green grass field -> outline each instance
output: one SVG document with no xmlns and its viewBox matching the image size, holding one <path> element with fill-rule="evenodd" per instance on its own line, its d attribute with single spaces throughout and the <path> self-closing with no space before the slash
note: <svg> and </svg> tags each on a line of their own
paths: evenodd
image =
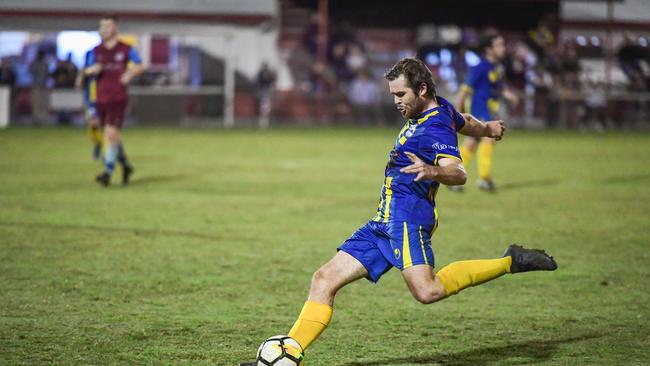
<svg viewBox="0 0 650 366">
<path fill-rule="evenodd" d="M 132 186 L 100 188 L 92 179 L 102 168 L 90 158 L 90 145 L 85 131 L 74 129 L 11 129 L 0 132 L 0 365 L 112 365 L 229 365 L 252 358 L 260 342 L 269 336 L 287 332 L 302 306 L 313 270 L 333 256 L 336 247 L 374 214 L 388 152 L 398 129 L 368 130 L 242 130 L 126 129 L 125 142 L 136 169 Z M 559 271 L 506 276 L 433 305 L 421 305 L 411 297 L 397 269 L 389 272 L 376 286 L 362 280 L 340 291 L 332 325 L 307 352 L 307 366 L 416 365 L 645 365 L 650 361 L 650 134 L 623 133 L 598 134 L 513 132 L 498 146 L 495 173 L 501 191 L 493 196 L 476 191 L 474 163 L 469 169 L 470 181 L 464 195 L 441 190 L 439 198 L 440 227 L 432 240 L 438 268 L 455 260 L 500 256 L 506 245 L 514 241 L 548 249 L 559 262 Z"/>
</svg>

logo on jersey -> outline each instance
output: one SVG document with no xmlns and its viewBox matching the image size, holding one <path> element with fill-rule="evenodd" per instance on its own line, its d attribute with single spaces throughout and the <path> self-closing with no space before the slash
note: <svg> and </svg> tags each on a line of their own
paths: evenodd
<svg viewBox="0 0 650 366">
<path fill-rule="evenodd" d="M 411 125 L 405 133 L 405 136 L 408 138 L 412 137 L 414 133 L 416 128 L 417 128 L 417 125 L 413 125 L 412 127 Z"/>
<path fill-rule="evenodd" d="M 120 52 L 117 52 L 115 55 L 115 60 L 116 62 L 120 62 L 124 60 L 125 56 L 124 53 Z"/>
<path fill-rule="evenodd" d="M 399 249 L 395 248 L 397 249 L 394 249 L 394 254 L 396 259 L 399 259 L 401 254 Z"/>
<path fill-rule="evenodd" d="M 449 149 L 451 150 L 458 151 L 458 150 L 457 146 L 451 145 L 443 144 L 439 142 L 435 142 L 432 146 L 433 149 L 436 150 L 440 151 L 441 150 L 445 150 Z"/>
</svg>

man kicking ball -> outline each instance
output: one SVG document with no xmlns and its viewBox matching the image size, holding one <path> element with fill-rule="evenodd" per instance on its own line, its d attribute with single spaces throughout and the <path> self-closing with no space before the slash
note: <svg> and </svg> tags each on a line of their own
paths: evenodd
<svg viewBox="0 0 650 366">
<path fill-rule="evenodd" d="M 385 170 L 385 178 L 376 215 L 341 245 L 333 258 L 314 273 L 307 301 L 288 335 L 299 343 L 303 350 L 307 349 L 327 327 L 332 317 L 334 297 L 342 287 L 363 277 L 375 283 L 393 266 L 400 270 L 411 293 L 420 303 L 429 304 L 445 299 L 468 287 L 478 285 L 510 273 L 556 269 L 557 265 L 553 258 L 541 250 L 527 249 L 515 244 L 509 246 L 502 257 L 493 259 L 458 261 L 450 264 L 434 272 L 434 254 L 431 247 L 431 237 L 438 224 L 435 197 L 440 185 L 463 185 L 467 179 L 458 148 L 457 132 L 478 137 L 501 138 L 503 131 L 502 121 L 483 123 L 469 115 L 461 115 L 445 100 L 436 96 L 435 85 L 430 71 L 419 59 L 407 58 L 398 62 L 385 75 L 397 109 L 408 120 L 398 135 Z M 256 363 L 244 363 L 240 366 L 252 366 Z"/>
</svg>

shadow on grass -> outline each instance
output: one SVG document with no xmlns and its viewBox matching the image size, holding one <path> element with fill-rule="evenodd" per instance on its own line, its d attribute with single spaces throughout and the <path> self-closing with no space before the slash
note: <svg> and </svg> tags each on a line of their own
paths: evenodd
<svg viewBox="0 0 650 366">
<path fill-rule="evenodd" d="M 544 187 L 553 186 L 559 184 L 561 180 L 553 179 L 544 179 L 542 180 L 530 180 L 515 182 L 508 182 L 501 184 L 497 184 L 497 192 L 501 191 L 512 190 L 535 187 Z"/>
<path fill-rule="evenodd" d="M 642 182 L 650 182 L 650 174 L 634 174 L 630 175 L 627 175 L 607 177 L 601 180 L 603 183 L 610 184 L 633 183 Z"/>
<path fill-rule="evenodd" d="M 182 174 L 155 175 L 142 176 L 138 176 L 136 171 L 136 173 L 132 179 L 134 179 L 129 182 L 129 186 L 133 186 L 153 184 L 158 183 L 166 183 L 168 182 L 185 180 L 189 176 Z"/>
<path fill-rule="evenodd" d="M 33 228 L 42 228 L 62 230 L 90 230 L 109 233 L 120 234 L 128 234 L 148 236 L 174 236 L 188 238 L 192 238 L 208 240 L 221 240 L 225 238 L 221 236 L 193 232 L 169 230 L 125 227 L 112 227 L 93 225 L 57 224 L 53 223 L 25 222 L 0 222 L 0 226 L 7 226 Z"/>
<path fill-rule="evenodd" d="M 507 359 L 514 358 L 520 359 L 512 362 L 516 364 L 532 364 L 545 361 L 550 359 L 560 345 L 602 337 L 602 334 L 588 334 L 579 336 L 561 338 L 550 340 L 544 339 L 513 343 L 501 346 L 472 349 L 455 353 L 446 353 L 434 354 L 430 356 L 394 358 L 389 358 L 381 360 L 371 360 L 360 362 L 345 363 L 339 366 L 375 366 L 401 364 L 421 364 L 423 365 L 434 364 L 454 366 L 474 366 L 492 364 L 503 364 Z"/>
</svg>

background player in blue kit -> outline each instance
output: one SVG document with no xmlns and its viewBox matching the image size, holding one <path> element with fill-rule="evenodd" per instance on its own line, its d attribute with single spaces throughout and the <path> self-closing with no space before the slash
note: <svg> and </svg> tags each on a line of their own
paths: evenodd
<svg viewBox="0 0 650 366">
<path fill-rule="evenodd" d="M 468 115 L 461 115 L 445 100 L 436 96 L 432 75 L 422 61 L 410 57 L 397 62 L 385 75 L 396 106 L 407 121 L 397 137 L 386 166 L 384 182 L 376 215 L 341 245 L 333 258 L 314 273 L 308 298 L 299 317 L 288 334 L 306 350 L 331 322 L 335 294 L 346 285 L 363 277 L 375 283 L 393 266 L 400 270 L 411 293 L 420 303 L 429 304 L 453 295 L 465 288 L 483 283 L 509 273 L 543 270 L 555 270 L 557 266 L 554 259 L 541 250 L 530 250 L 514 244 L 508 247 L 502 258 L 454 262 L 434 273 L 434 255 L 431 245 L 431 236 L 438 224 L 435 198 L 440 184 L 461 185 L 465 183 L 466 176 L 457 142 L 457 132 L 478 137 L 500 138 L 503 132 L 502 121 L 483 123 Z"/>
<path fill-rule="evenodd" d="M 89 128 L 89 132 L 93 146 L 93 158 L 96 160 L 100 159 L 102 146 L 102 136 L 100 122 L 97 112 L 97 108 L 96 104 L 97 98 L 97 86 L 96 77 L 92 75 L 85 75 L 85 68 L 91 66 L 92 50 L 86 52 L 84 66 L 78 74 L 76 82 L 76 89 L 82 89 L 84 100 L 84 108 L 85 106 L 84 116 Z"/>
<path fill-rule="evenodd" d="M 470 110 L 472 115 L 483 121 L 495 120 L 500 107 L 500 101 L 503 96 L 513 104 L 518 104 L 518 97 L 507 89 L 503 84 L 504 72 L 503 67 L 500 63 L 506 55 L 505 43 L 503 37 L 497 34 L 485 36 L 480 45 L 482 55 L 480 63 L 470 69 L 466 79 L 457 97 L 456 105 L 460 111 Z M 479 178 L 478 185 L 480 189 L 492 192 L 496 189 L 492 177 L 492 163 L 494 151 L 495 139 L 488 137 L 477 138 L 473 137 L 466 137 L 463 142 L 461 153 L 464 163 L 469 164 L 471 158 L 478 147 L 478 164 Z M 467 100 L 471 94 L 471 106 L 467 108 Z M 461 187 L 453 190 L 462 190 Z"/>
</svg>

